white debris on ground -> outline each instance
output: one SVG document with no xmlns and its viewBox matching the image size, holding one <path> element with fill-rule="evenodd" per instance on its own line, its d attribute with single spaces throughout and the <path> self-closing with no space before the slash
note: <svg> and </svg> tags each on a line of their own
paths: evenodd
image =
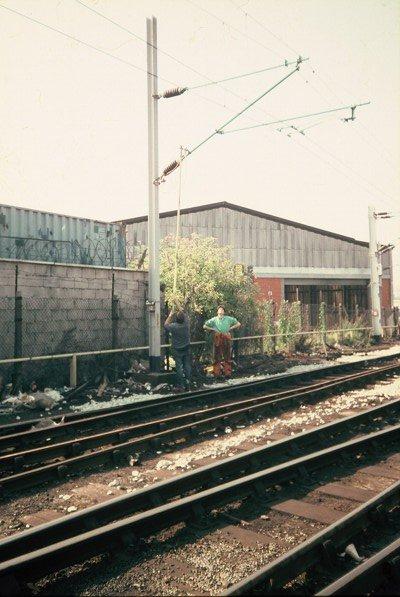
<svg viewBox="0 0 400 597">
<path fill-rule="evenodd" d="M 227 431 L 213 435 L 219 439 L 208 440 L 191 448 L 181 450 L 177 453 L 165 454 L 163 458 L 159 460 L 155 468 L 168 470 L 189 469 L 195 461 L 207 458 L 214 458 L 233 455 L 229 452 L 245 442 L 256 442 L 263 440 L 267 445 L 273 442 L 269 438 L 275 434 L 281 434 L 292 435 L 323 424 L 339 417 L 343 411 L 366 409 L 374 404 L 378 405 L 389 399 L 400 398 L 400 376 L 395 376 L 390 383 L 382 384 L 378 383 L 369 389 L 350 391 L 327 399 L 315 404 L 303 405 L 280 416 L 263 419 L 265 422 L 242 429 L 238 425 L 233 433 Z"/>
<path fill-rule="evenodd" d="M 288 368 L 284 373 L 273 374 L 242 376 L 221 382 L 206 384 L 202 387 L 205 389 L 216 388 L 271 378 L 289 374 L 293 374 L 320 369 L 331 366 L 336 362 L 350 362 L 366 358 L 372 359 L 381 356 L 398 353 L 400 356 L 400 343 L 395 346 L 385 349 L 368 353 L 368 357 L 364 357 L 367 353 L 364 351 L 358 352 L 348 356 L 343 356 L 334 361 L 323 361 L 319 363 L 300 365 L 296 365 Z M 83 412 L 103 409 L 148 401 L 160 398 L 165 398 L 171 396 L 176 396 L 176 394 L 160 394 L 156 393 L 150 394 L 141 394 L 139 393 L 126 396 L 113 398 L 104 402 L 94 400 L 80 405 L 72 406 L 73 411 Z"/>
<path fill-rule="evenodd" d="M 377 358 L 381 356 L 396 355 L 397 353 L 400 357 L 400 343 L 395 345 L 381 350 L 376 350 L 368 352 L 364 351 L 357 352 L 351 355 L 345 355 L 338 357 L 335 361 L 339 363 L 353 362 L 359 360 L 363 357 L 364 360 L 368 360 Z"/>
<path fill-rule="evenodd" d="M 100 402 L 93 400 L 82 405 L 72 406 L 72 410 L 81 412 L 95 410 L 99 410 L 111 407 L 143 402 L 160 398 L 166 398 L 172 396 L 180 396 L 176 394 L 156 394 L 134 394 L 129 396 L 112 399 L 105 402 Z M 254 375 L 240 377 L 216 383 L 203 385 L 202 389 L 206 389 L 222 387 L 229 385 L 233 385 L 285 375 L 291 373 L 295 373 L 327 367 L 330 363 L 326 361 L 321 363 L 306 365 L 297 365 L 289 368 L 283 373 L 276 374 Z"/>
<path fill-rule="evenodd" d="M 17 396 L 9 396 L 4 399 L 3 404 L 8 404 L 15 408 L 24 408 L 50 410 L 58 404 L 64 397 L 56 390 L 49 388 L 45 388 L 43 392 L 40 391 L 30 394 L 20 392 Z"/>
</svg>

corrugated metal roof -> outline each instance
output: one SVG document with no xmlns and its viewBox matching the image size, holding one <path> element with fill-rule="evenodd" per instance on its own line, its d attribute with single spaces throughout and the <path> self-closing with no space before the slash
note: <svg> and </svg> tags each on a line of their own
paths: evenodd
<svg viewBox="0 0 400 597">
<path fill-rule="evenodd" d="M 237 212 L 241 212 L 250 215 L 291 226 L 323 235 L 355 244 L 365 247 L 369 246 L 368 242 L 356 240 L 356 239 L 314 227 L 301 223 L 289 220 L 272 215 L 257 211 L 252 209 L 227 202 L 219 202 L 186 208 L 181 210 L 181 214 L 190 214 L 212 210 L 222 208 L 227 208 Z M 148 215 L 118 221 L 117 222 L 125 225 L 147 221 Z M 160 213 L 160 218 L 167 218 L 176 216 L 177 210 Z"/>
</svg>

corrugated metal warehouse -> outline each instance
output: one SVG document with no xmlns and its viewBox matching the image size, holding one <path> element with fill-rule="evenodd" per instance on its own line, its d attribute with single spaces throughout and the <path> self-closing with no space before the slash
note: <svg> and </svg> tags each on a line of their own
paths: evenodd
<svg viewBox="0 0 400 597">
<path fill-rule="evenodd" d="M 87 219 L 5 205 L 0 204 L 0 258 L 50 262 L 125 267 L 125 239 L 118 224 Z"/>
<path fill-rule="evenodd" d="M 181 210 L 181 232 L 184 237 L 193 233 L 216 238 L 220 245 L 230 245 L 232 259 L 237 263 L 252 267 L 256 279 L 264 296 L 279 304 L 283 299 L 300 301 L 306 304 L 318 304 L 323 301 L 332 306 L 342 305 L 351 311 L 358 307 L 364 309 L 368 307 L 368 286 L 370 274 L 367 243 L 348 237 L 270 215 L 226 202 L 221 202 Z M 126 242 L 135 245 L 140 244 L 147 245 L 147 215 L 122 221 L 126 231 Z M 390 252 L 382 256 L 382 306 L 389 309 L 392 305 L 391 260 Z M 161 238 L 176 233 L 176 211 L 160 213 Z"/>
</svg>

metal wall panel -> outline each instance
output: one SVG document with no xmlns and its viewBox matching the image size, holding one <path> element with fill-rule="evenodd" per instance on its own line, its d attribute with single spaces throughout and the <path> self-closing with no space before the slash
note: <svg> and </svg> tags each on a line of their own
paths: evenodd
<svg viewBox="0 0 400 597">
<path fill-rule="evenodd" d="M 125 266 L 125 239 L 120 224 L 111 223 L 45 212 L 0 204 L 0 258 L 15 258 L 27 260 L 54 261 L 60 261 L 59 257 L 68 263 L 89 263 L 95 265 L 112 265 L 121 267 Z M 107 258 L 107 251 L 109 263 L 105 262 Z"/>
<path fill-rule="evenodd" d="M 238 262 L 247 265 L 272 267 L 348 268 L 368 268 L 368 248 L 340 239 L 271 220 L 224 207 L 214 209 L 182 215 L 182 233 L 187 236 L 193 232 L 217 238 L 219 245 L 232 245 L 232 256 Z M 171 234 L 175 233 L 175 217 L 161 219 L 163 231 L 167 223 Z M 141 227 L 142 223 L 127 224 L 127 229 Z"/>
</svg>

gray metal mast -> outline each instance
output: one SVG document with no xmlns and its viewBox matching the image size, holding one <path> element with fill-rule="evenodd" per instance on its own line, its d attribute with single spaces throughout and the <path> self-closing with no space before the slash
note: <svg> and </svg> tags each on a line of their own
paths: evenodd
<svg viewBox="0 0 400 597">
<path fill-rule="evenodd" d="M 368 210 L 369 222 L 369 252 L 370 274 L 370 294 L 371 304 L 372 336 L 377 343 L 381 340 L 383 333 L 381 322 L 380 285 L 379 284 L 380 264 L 378 256 L 377 234 L 376 227 L 376 216 L 374 207 L 369 206 Z"/>
<path fill-rule="evenodd" d="M 148 231 L 149 273 L 149 288 L 147 305 L 149 310 L 149 365 L 152 372 L 160 371 L 161 362 L 160 341 L 160 278 L 159 245 L 160 236 L 159 227 L 159 212 L 158 185 L 153 184 L 158 175 L 158 101 L 157 97 L 158 89 L 157 66 L 157 21 L 154 16 L 150 19 L 146 19 L 147 29 L 147 69 L 148 113 L 148 178 L 149 200 Z"/>
</svg>

